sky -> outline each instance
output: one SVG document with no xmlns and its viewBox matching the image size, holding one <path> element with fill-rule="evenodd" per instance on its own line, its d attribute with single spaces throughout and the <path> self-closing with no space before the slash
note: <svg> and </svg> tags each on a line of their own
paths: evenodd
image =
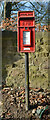
<svg viewBox="0 0 50 120">
<path fill-rule="evenodd" d="M 47 3 L 46 0 L 41 0 L 39 1 L 43 1 L 38 3 L 45 5 L 45 12 L 44 10 L 42 14 L 39 13 L 39 15 L 37 11 L 36 13 L 38 18 L 39 17 L 43 16 L 44 12 L 45 14 L 46 9 L 48 6 L 48 1 L 50 0 L 47 0 Z M 27 6 L 23 9 L 23 7 L 20 8 L 20 10 L 26 10 L 26 11 L 29 10 L 34 10 L 35 12 L 35 8 L 32 9 L 32 5 L 28 2 L 25 4 Z M 28 1 L 31 1 L 32 3 L 36 3 L 38 0 L 27 0 Z M 4 2 L 0 2 L 3 3 L 1 5 L 1 9 L 0 10 L 2 14 L 3 6 Z M 26 1 L 26 0 L 21 0 L 21 3 L 27 2 Z M 19 11 L 14 11 L 12 12 L 17 13 Z M 40 11 L 41 9 L 39 6 L 38 10 Z M 45 15 L 43 19 L 44 21 L 45 17 Z M 31 9 L 29 8 L 27 7 L 31 7 Z M 9 1 L 10 1 L 11 0 L 9 0 Z M 14 0 L 14 1 L 15 1 L 16 0 Z M 19 1 L 20 0 L 18 0 L 18 1 Z M 34 2 L 34 1 L 35 1 L 36 2 Z M 45 2 L 44 3 L 44 1 L 45 1 Z M 35 5 L 36 5 L 37 4 L 35 4 Z M 35 16 L 35 18 L 36 18 L 36 17 Z"/>
</svg>

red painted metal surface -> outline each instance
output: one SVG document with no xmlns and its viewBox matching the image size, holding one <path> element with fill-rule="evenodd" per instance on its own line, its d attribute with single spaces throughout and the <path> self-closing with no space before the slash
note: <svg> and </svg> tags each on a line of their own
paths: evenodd
<svg viewBox="0 0 50 120">
<path fill-rule="evenodd" d="M 35 52 L 35 18 L 34 11 L 18 11 L 18 52 Z M 26 38 L 24 38 L 25 36 L 23 34 L 25 30 Z M 27 37 L 28 37 L 28 41 L 27 42 Z M 26 44 L 23 43 L 25 43 L 26 41 Z M 29 35 L 30 36 L 28 36 L 28 35 Z M 30 38 L 29 39 L 29 37 L 30 37 Z M 30 40 L 30 41 L 29 42 L 29 40 Z M 28 43 L 29 43 L 29 44 L 28 45 Z"/>
</svg>

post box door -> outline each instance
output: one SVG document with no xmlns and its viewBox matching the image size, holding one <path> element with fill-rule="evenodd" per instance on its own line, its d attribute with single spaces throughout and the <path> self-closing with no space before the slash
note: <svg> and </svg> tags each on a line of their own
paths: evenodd
<svg viewBox="0 0 50 120">
<path fill-rule="evenodd" d="M 18 23 L 18 52 L 34 52 L 35 50 L 35 23 L 34 12 L 32 11 L 22 11 L 24 12 L 20 11 L 19 10 Z M 30 15 L 31 15 L 31 16 L 30 17 Z"/>
</svg>

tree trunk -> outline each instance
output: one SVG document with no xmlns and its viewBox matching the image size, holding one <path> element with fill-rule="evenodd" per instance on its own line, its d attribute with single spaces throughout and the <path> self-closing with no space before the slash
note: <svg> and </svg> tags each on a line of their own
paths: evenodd
<svg viewBox="0 0 50 120">
<path fill-rule="evenodd" d="M 6 1 L 4 1 L 4 20 L 6 17 Z"/>
<path fill-rule="evenodd" d="M 4 5 L 4 20 L 6 18 L 10 18 L 11 14 L 11 2 L 6 2 L 5 0 Z"/>
</svg>

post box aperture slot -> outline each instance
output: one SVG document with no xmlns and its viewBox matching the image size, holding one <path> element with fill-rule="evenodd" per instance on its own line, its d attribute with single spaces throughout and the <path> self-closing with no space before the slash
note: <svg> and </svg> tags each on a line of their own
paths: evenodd
<svg viewBox="0 0 50 120">
<path fill-rule="evenodd" d="M 23 46 L 30 46 L 31 44 L 31 32 L 29 31 L 23 31 Z"/>
</svg>

